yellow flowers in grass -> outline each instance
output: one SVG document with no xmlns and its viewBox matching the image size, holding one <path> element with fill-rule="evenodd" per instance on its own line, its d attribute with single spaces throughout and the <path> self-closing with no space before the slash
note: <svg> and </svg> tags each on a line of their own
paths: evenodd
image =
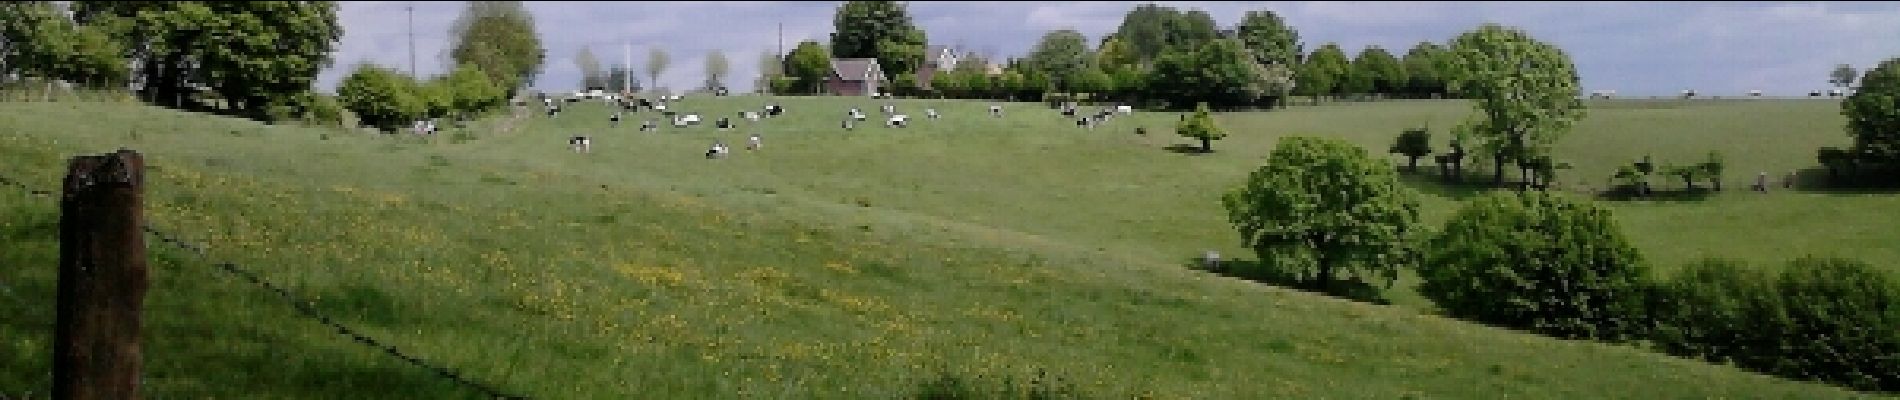
<svg viewBox="0 0 1900 400">
<path fill-rule="evenodd" d="M 657 286 L 678 287 L 685 283 L 686 279 L 685 273 L 667 268 L 641 265 L 619 264 L 614 269 L 623 275 L 650 286 Z"/>
<path fill-rule="evenodd" d="M 853 274 L 859 272 L 847 262 L 831 261 L 824 264 L 826 268 L 842 272 Z"/>
</svg>

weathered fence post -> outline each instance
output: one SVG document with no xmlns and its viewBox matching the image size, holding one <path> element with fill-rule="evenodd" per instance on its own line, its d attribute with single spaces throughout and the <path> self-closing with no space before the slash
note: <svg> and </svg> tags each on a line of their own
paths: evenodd
<svg viewBox="0 0 1900 400">
<path fill-rule="evenodd" d="M 143 299 L 148 286 L 146 251 L 142 229 L 143 161 L 139 153 L 122 149 L 116 153 L 72 158 L 63 186 L 60 226 L 60 253 L 53 363 L 54 375 L 53 399 L 137 399 L 142 360 L 140 343 Z"/>
</svg>

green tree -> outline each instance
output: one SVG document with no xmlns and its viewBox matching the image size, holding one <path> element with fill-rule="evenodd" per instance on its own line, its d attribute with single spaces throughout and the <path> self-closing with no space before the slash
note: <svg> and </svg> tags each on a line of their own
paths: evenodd
<svg viewBox="0 0 1900 400">
<path fill-rule="evenodd" d="M 1280 139 L 1265 165 L 1251 173 L 1245 186 L 1227 193 L 1222 199 L 1231 223 L 1240 233 L 1244 243 L 1257 253 L 1262 263 L 1276 270 L 1316 284 L 1323 291 L 1331 292 L 1332 282 L 1347 275 L 1362 281 L 1382 277 L 1389 286 L 1400 270 L 1416 264 L 1416 251 L 1407 245 L 1418 230 L 1418 194 L 1399 183 L 1389 163 L 1369 156 L 1364 149 L 1337 139 L 1306 136 L 1293 136 Z"/>
<path fill-rule="evenodd" d="M 1385 50 L 1377 46 L 1367 46 L 1354 60 L 1351 68 L 1369 84 L 1367 92 L 1372 93 L 1378 93 L 1390 95 L 1400 93 L 1404 86 L 1407 78 L 1404 70 L 1398 59 Z"/>
<path fill-rule="evenodd" d="M 1290 27 L 1275 13 L 1269 10 L 1247 11 L 1235 30 L 1238 36 L 1254 57 L 1256 62 L 1265 65 L 1281 65 L 1290 67 L 1298 65 L 1299 59 L 1304 52 L 1297 31 Z"/>
<path fill-rule="evenodd" d="M 78 25 L 60 13 L 54 4 L 49 2 L 18 2 L 0 4 L 0 75 L 16 72 L 29 76 L 61 80 L 97 88 L 114 87 L 124 82 L 129 71 L 122 57 L 122 45 L 111 38 L 103 26 Z"/>
<path fill-rule="evenodd" d="M 1453 90 L 1463 97 L 1474 100 L 1474 115 L 1467 121 L 1480 144 L 1495 160 L 1494 183 L 1503 184 L 1505 166 L 1516 160 L 1533 158 L 1541 154 L 1583 116 L 1584 108 L 1580 99 L 1579 78 L 1568 55 L 1554 46 L 1538 41 L 1521 30 L 1494 24 L 1485 24 L 1454 39 L 1451 48 L 1455 56 Z"/>
<path fill-rule="evenodd" d="M 1147 86 L 1153 90 L 1150 95 L 1167 100 L 1177 108 L 1195 102 L 1206 102 L 1226 107 L 1252 104 L 1261 98 L 1276 92 L 1276 88 L 1267 87 L 1266 68 L 1253 62 L 1253 58 L 1236 39 L 1224 39 L 1211 42 L 1196 51 L 1176 51 L 1164 56 L 1156 63 Z"/>
<path fill-rule="evenodd" d="M 1201 153 L 1212 153 L 1211 141 L 1223 139 L 1228 134 L 1214 120 L 1206 103 L 1198 103 L 1194 115 L 1177 123 L 1176 134 L 1201 141 Z"/>
<path fill-rule="evenodd" d="M 1426 262 L 1420 267 L 1421 293 L 1453 316 L 1569 338 L 1621 339 L 1640 332 L 1646 269 L 1636 249 L 1626 241 L 1608 210 L 1543 191 L 1495 191 L 1472 200 L 1454 214 L 1441 232 L 1431 240 Z"/>
<path fill-rule="evenodd" d="M 710 53 L 706 59 L 704 89 L 710 91 L 727 86 L 724 82 L 725 78 L 730 72 L 730 66 L 729 61 L 722 51 L 715 50 Z"/>
<path fill-rule="evenodd" d="M 1409 158 L 1407 170 L 1416 173 L 1418 158 L 1431 155 L 1434 151 L 1431 146 L 1429 129 L 1419 128 L 1421 129 L 1408 129 L 1398 136 L 1389 151 L 1393 154 L 1400 154 Z"/>
<path fill-rule="evenodd" d="M 1422 41 L 1405 54 L 1401 62 L 1406 80 L 1404 92 L 1424 98 L 1428 98 L 1435 94 L 1445 95 L 1448 77 L 1445 70 L 1450 67 L 1449 52 L 1438 44 L 1428 41 Z"/>
<path fill-rule="evenodd" d="M 1128 43 L 1111 35 L 1104 37 L 1095 54 L 1094 64 L 1106 73 L 1113 75 L 1124 70 L 1141 71 L 1142 63 Z"/>
<path fill-rule="evenodd" d="M 637 78 L 637 74 L 630 67 L 624 66 L 616 66 L 608 68 L 604 81 L 607 91 L 618 92 L 636 93 L 642 90 L 641 81 Z"/>
<path fill-rule="evenodd" d="M 1218 37 L 1215 24 L 1210 15 L 1198 10 L 1183 12 L 1174 8 L 1150 3 L 1138 5 L 1124 16 L 1123 21 L 1112 35 L 1119 40 L 1124 41 L 1140 64 L 1146 65 L 1151 64 L 1170 51 L 1192 51 Z"/>
<path fill-rule="evenodd" d="M 508 103 L 506 89 L 492 82 L 488 75 L 472 64 L 465 64 L 458 67 L 446 77 L 451 95 L 451 109 L 466 116 L 478 114 L 499 108 Z"/>
<path fill-rule="evenodd" d="M 1862 79 L 1860 88 L 1842 103 L 1842 113 L 1847 119 L 1847 131 L 1853 138 L 1853 154 L 1858 155 L 1858 161 L 1879 168 L 1889 170 L 1900 169 L 1900 58 L 1894 58 L 1885 61 L 1868 71 Z"/>
<path fill-rule="evenodd" d="M 831 56 L 837 58 L 875 58 L 887 77 L 914 72 L 922 65 L 927 39 L 925 33 L 914 25 L 905 3 L 893 1 L 847 1 L 838 8 L 834 17 L 834 31 L 831 35 Z"/>
<path fill-rule="evenodd" d="M 455 65 L 472 64 L 489 75 L 491 81 L 507 89 L 508 96 L 513 96 L 520 89 L 531 85 L 545 64 L 546 50 L 536 30 L 533 17 L 520 1 L 471 1 L 453 23 L 450 32 L 452 42 L 450 57 Z"/>
<path fill-rule="evenodd" d="M 1108 95 L 1114 88 L 1115 83 L 1112 77 L 1097 68 L 1086 68 L 1074 74 L 1069 83 L 1069 90 L 1076 93 L 1087 93 L 1099 95 Z"/>
<path fill-rule="evenodd" d="M 72 3 L 76 19 L 104 30 L 107 36 L 117 39 L 123 54 L 120 62 L 139 65 L 137 79 L 145 84 L 147 99 L 156 102 L 171 101 L 194 86 L 209 88 L 227 102 L 229 112 L 263 118 L 268 110 L 294 101 L 310 90 L 318 74 L 331 63 L 331 55 L 342 34 L 335 2 L 323 1 L 307 2 L 215 2 L 193 1 L 165 2 L 105 2 L 84 1 Z"/>
<path fill-rule="evenodd" d="M 829 52 L 819 42 L 807 40 L 798 44 L 788 56 L 787 69 L 787 75 L 797 79 L 796 92 L 805 94 L 820 93 L 825 78 L 830 75 L 831 69 Z"/>
<path fill-rule="evenodd" d="M 1857 75 L 1857 71 L 1849 64 L 1839 64 L 1831 71 L 1829 83 L 1844 89 L 1852 85 Z"/>
<path fill-rule="evenodd" d="M 1318 97 L 1338 93 L 1337 89 L 1344 77 L 1349 71 L 1350 63 L 1342 49 L 1335 43 L 1326 43 L 1309 55 L 1305 60 L 1295 77 L 1298 83 L 1296 89 L 1305 95 Z"/>
<path fill-rule="evenodd" d="M 770 89 L 772 81 L 784 75 L 784 63 L 780 56 L 774 52 L 768 50 L 760 54 L 758 61 L 760 78 L 755 82 L 755 92 L 778 94 Z"/>
<path fill-rule="evenodd" d="M 387 68 L 368 64 L 359 66 L 339 83 L 337 100 L 347 109 L 357 115 L 364 124 L 388 131 L 400 129 L 423 116 L 428 108 L 427 100 L 417 94 L 418 88 L 414 80 L 406 75 Z"/>
<path fill-rule="evenodd" d="M 583 90 L 606 87 L 606 76 L 598 59 L 592 51 L 586 46 L 582 46 L 575 56 L 574 61 L 579 71 L 581 72 L 582 80 L 580 87 Z"/>
<path fill-rule="evenodd" d="M 1091 67 L 1091 55 L 1084 35 L 1074 30 L 1065 29 L 1052 31 L 1045 34 L 1024 61 L 1028 67 L 1051 79 L 1056 88 L 1065 92 L 1076 92 L 1073 83 L 1079 74 Z"/>
<path fill-rule="evenodd" d="M 648 83 L 652 88 L 657 89 L 661 86 L 658 78 L 666 69 L 670 63 L 670 59 L 668 53 L 664 50 L 658 47 L 650 49 L 649 54 L 646 60 L 646 71 L 650 78 Z"/>
</svg>

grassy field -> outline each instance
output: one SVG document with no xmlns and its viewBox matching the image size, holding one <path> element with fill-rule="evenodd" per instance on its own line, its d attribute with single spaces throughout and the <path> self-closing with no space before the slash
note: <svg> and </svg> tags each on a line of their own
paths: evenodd
<svg viewBox="0 0 1900 400">
<path fill-rule="evenodd" d="M 1238 183 L 1284 134 L 1343 137 L 1380 152 L 1400 129 L 1416 124 L 1449 127 L 1467 111 L 1460 102 L 1394 102 L 1331 105 L 1219 116 L 1232 135 L 1207 156 L 1171 153 L 1173 114 L 1141 113 L 1086 131 L 1037 104 L 1011 104 L 1002 120 L 983 116 L 986 102 L 897 101 L 914 118 L 931 105 L 946 115 L 902 130 L 867 124 L 847 133 L 836 124 L 850 105 L 877 113 L 871 100 L 785 99 L 788 116 L 723 133 L 707 127 L 637 133 L 636 122 L 609 129 L 604 105 L 584 104 L 559 118 L 477 122 L 469 138 L 386 136 L 262 124 L 130 105 L 0 102 L 0 175 L 53 189 L 67 157 L 130 147 L 147 154 L 148 214 L 154 224 L 209 245 L 212 258 L 234 261 L 304 296 L 347 325 L 507 391 L 539 398 L 885 398 L 906 396 L 936 377 L 956 376 L 986 390 L 1046 373 L 1088 398 L 1842 398 L 1856 395 L 1828 386 L 1791 382 L 1621 346 L 1562 341 L 1436 317 L 1402 282 L 1391 307 L 1354 303 L 1187 270 L 1184 262 L 1204 248 L 1246 257 L 1217 202 L 1219 192 Z M 148 314 L 146 391 L 155 397 L 440 398 L 476 395 L 335 334 L 262 291 L 175 250 L 157 251 Z M 1710 254 L 1776 265 L 1798 253 L 1836 253 L 1891 267 L 1900 261 L 1890 196 L 1732 190 L 1705 201 L 1613 204 L 1627 232 L 1661 269 Z M 1578 165 L 1565 180 L 1599 185 L 1614 165 L 1650 153 L 1665 161 L 1720 149 L 1730 157 L 1730 188 L 1742 188 L 1756 170 L 1782 171 L 1811 165 L 1814 147 L 1846 143 L 1835 103 L 1823 101 L 1705 102 L 1602 102 L 1559 148 L 1559 157 Z M 46 393 L 58 214 L 53 199 L 12 192 L 0 197 L 0 379 L 0 394 Z M 1469 191 L 1422 184 L 1427 222 L 1437 226 Z M 764 105 L 763 98 L 688 99 L 681 108 L 718 116 Z M 715 138 L 739 150 L 728 160 L 705 160 L 701 154 Z M 565 137 L 594 136 L 592 154 L 573 154 Z M 764 151 L 743 151 L 744 134 L 764 135 Z"/>
</svg>

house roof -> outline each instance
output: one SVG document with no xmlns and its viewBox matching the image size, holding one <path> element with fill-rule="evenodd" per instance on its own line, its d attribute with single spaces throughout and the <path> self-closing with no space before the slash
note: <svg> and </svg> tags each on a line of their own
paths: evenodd
<svg viewBox="0 0 1900 400">
<path fill-rule="evenodd" d="M 932 45 L 926 47 L 926 57 L 937 57 L 941 56 L 944 51 L 948 50 L 947 46 L 937 45 Z"/>
<path fill-rule="evenodd" d="M 870 72 L 879 70 L 876 59 L 872 58 L 842 58 L 840 59 L 833 59 L 831 63 L 834 73 L 840 78 L 846 80 L 863 80 Z"/>
</svg>

